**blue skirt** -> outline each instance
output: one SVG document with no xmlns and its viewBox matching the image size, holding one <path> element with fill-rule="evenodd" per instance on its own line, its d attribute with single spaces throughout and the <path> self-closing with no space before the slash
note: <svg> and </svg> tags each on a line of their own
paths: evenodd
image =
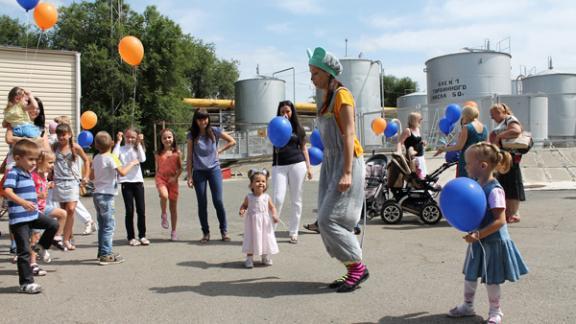
<svg viewBox="0 0 576 324">
<path fill-rule="evenodd" d="M 505 224 L 501 230 L 478 242 L 469 244 L 465 261 L 463 272 L 467 281 L 476 281 L 479 277 L 483 283 L 492 284 L 500 284 L 506 281 L 514 282 L 518 280 L 520 276 L 528 273 L 528 269 L 522 258 L 520 253 L 514 243 L 507 234 L 507 227 Z"/>
</svg>

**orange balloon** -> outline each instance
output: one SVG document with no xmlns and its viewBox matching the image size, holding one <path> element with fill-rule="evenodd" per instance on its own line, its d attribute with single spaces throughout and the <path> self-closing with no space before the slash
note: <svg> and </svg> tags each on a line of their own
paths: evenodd
<svg viewBox="0 0 576 324">
<path fill-rule="evenodd" d="M 468 106 L 472 107 L 476 107 L 477 108 L 478 106 L 476 102 L 474 101 L 467 101 L 462 105 L 464 107 Z"/>
<path fill-rule="evenodd" d="M 128 64 L 132 66 L 139 65 L 143 58 L 144 54 L 144 48 L 140 40 L 133 36 L 126 36 L 118 43 L 118 48 L 121 58 Z"/>
<path fill-rule="evenodd" d="M 96 114 L 92 111 L 85 111 L 81 116 L 81 125 L 83 129 L 88 130 L 89 130 L 96 126 L 97 122 L 98 119 Z"/>
<path fill-rule="evenodd" d="M 381 117 L 377 117 L 372 121 L 371 126 L 372 129 L 375 134 L 378 135 L 382 134 L 385 130 L 387 126 L 387 123 L 385 119 Z"/>
<path fill-rule="evenodd" d="M 58 19 L 58 12 L 55 6 L 49 3 L 43 2 L 37 5 L 34 10 L 34 18 L 37 25 L 43 32 L 55 25 Z"/>
</svg>

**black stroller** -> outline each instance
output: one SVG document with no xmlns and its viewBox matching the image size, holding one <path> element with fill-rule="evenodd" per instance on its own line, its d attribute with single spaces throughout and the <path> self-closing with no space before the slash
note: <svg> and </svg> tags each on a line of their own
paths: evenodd
<svg viewBox="0 0 576 324">
<path fill-rule="evenodd" d="M 414 169 L 405 156 L 397 153 L 393 153 L 392 158 L 387 167 L 386 193 L 381 195 L 387 199 L 382 202 L 380 211 L 381 219 L 386 223 L 391 224 L 400 223 L 404 211 L 409 212 L 420 217 L 423 222 L 427 224 L 437 224 L 442 217 L 441 211 L 435 199 L 441 191 L 441 187 L 437 184 L 440 174 L 458 162 L 447 162 L 429 174 L 423 179 L 418 178 L 413 171 Z"/>
</svg>

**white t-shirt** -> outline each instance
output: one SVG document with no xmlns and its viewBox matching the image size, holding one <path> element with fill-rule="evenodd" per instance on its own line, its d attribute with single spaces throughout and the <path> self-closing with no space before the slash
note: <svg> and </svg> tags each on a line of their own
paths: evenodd
<svg viewBox="0 0 576 324">
<path fill-rule="evenodd" d="M 94 178 L 93 182 L 94 186 L 94 193 L 117 195 L 117 189 L 118 183 L 117 179 L 118 175 L 116 169 L 121 166 L 120 162 L 117 156 L 110 153 L 106 153 L 102 154 L 99 154 L 93 159 L 92 168 L 94 172 Z"/>
<path fill-rule="evenodd" d="M 146 162 L 146 156 L 143 147 L 139 144 L 135 150 L 133 145 L 125 145 L 121 146 L 118 142 L 115 146 L 112 153 L 118 156 L 122 166 L 124 166 L 133 161 L 137 160 L 141 163 Z M 132 167 L 126 176 L 119 176 L 119 183 L 131 183 L 144 182 L 142 174 L 140 165 L 139 164 Z"/>
</svg>

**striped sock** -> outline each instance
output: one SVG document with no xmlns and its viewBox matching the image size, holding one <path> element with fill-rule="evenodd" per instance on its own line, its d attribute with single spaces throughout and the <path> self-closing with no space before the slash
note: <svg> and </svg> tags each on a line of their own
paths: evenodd
<svg viewBox="0 0 576 324">
<path fill-rule="evenodd" d="M 347 266 L 348 270 L 345 283 L 351 286 L 355 284 L 363 276 L 366 270 L 366 266 L 361 262 L 357 262 L 351 264 Z"/>
</svg>

